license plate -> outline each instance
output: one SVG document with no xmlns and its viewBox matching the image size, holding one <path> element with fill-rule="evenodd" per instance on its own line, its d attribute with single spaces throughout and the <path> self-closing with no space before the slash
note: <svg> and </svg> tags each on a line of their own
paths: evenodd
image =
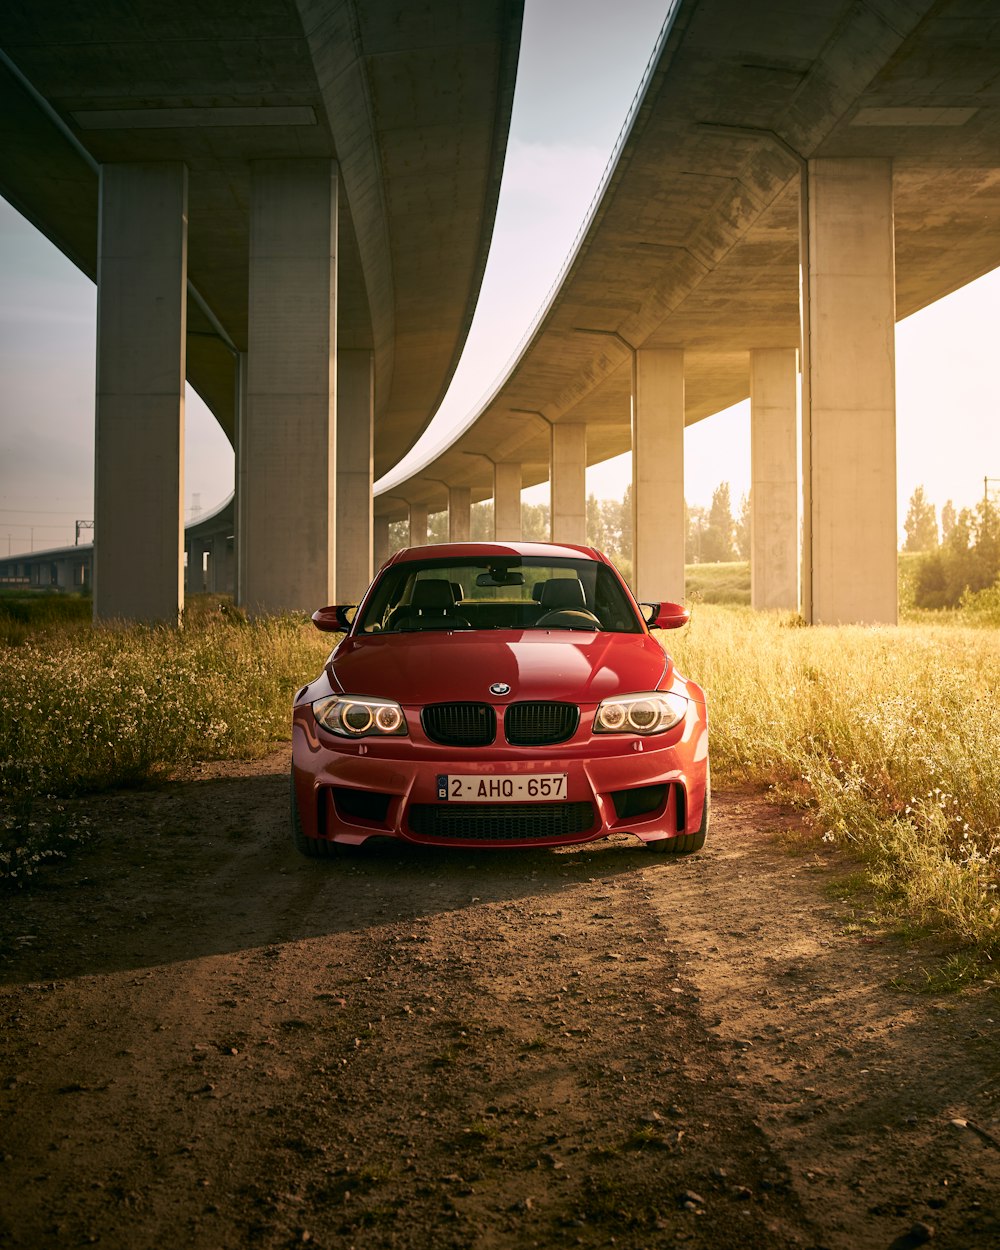
<svg viewBox="0 0 1000 1250">
<path fill-rule="evenodd" d="M 499 775 L 465 774 L 437 775 L 437 796 L 439 800 L 458 802 L 526 802 L 565 799 L 567 794 L 568 773 L 554 774 L 517 774 Z"/>
</svg>

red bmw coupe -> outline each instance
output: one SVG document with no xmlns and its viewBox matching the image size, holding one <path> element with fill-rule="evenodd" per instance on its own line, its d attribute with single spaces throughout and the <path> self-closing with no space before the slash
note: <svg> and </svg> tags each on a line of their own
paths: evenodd
<svg viewBox="0 0 1000 1250">
<path fill-rule="evenodd" d="M 293 706 L 292 838 L 303 855 L 324 856 L 377 835 L 430 846 L 536 847 L 588 842 L 619 832 L 632 833 L 654 851 L 688 853 L 704 846 L 709 825 L 709 778 L 706 698 L 700 687 L 680 674 L 650 630 L 676 628 L 688 622 L 688 612 L 672 602 L 639 606 L 607 556 L 589 547 L 522 542 L 449 544 L 400 550 L 382 567 L 359 606 L 321 607 L 312 618 L 318 629 L 345 633 L 317 679 L 297 692 Z"/>
</svg>

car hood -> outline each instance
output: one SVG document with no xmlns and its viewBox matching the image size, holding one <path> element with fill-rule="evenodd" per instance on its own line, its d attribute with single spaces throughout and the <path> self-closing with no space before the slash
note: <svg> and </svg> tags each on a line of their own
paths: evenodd
<svg viewBox="0 0 1000 1250">
<path fill-rule="evenodd" d="M 388 697 L 404 704 L 462 701 L 513 702 L 525 700 L 549 700 L 585 703 L 624 693 L 660 688 L 672 665 L 661 646 L 650 635 L 533 630 L 467 634 L 444 632 L 363 636 L 346 639 L 332 655 L 328 671 L 334 689 L 339 692 Z M 510 687 L 509 693 L 493 694 L 489 688 L 499 682 Z"/>
</svg>

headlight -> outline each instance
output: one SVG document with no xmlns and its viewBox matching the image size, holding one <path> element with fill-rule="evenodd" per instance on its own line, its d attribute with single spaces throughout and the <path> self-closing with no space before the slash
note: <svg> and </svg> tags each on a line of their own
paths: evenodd
<svg viewBox="0 0 1000 1250">
<path fill-rule="evenodd" d="M 652 692 L 627 695 L 603 701 L 599 706 L 595 715 L 593 728 L 595 733 L 628 733 L 645 735 L 662 733 L 678 724 L 686 714 L 688 700 L 683 696 L 670 692 Z"/>
<path fill-rule="evenodd" d="M 341 736 L 356 738 L 368 736 L 405 736 L 407 732 L 406 722 L 400 705 L 393 701 L 376 697 L 344 696 L 327 696 L 311 704 L 315 719 L 326 729 Z"/>
</svg>

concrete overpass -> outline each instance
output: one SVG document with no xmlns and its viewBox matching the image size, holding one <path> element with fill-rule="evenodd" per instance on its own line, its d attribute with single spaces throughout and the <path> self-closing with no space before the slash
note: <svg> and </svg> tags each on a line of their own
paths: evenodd
<svg viewBox="0 0 1000 1250">
<path fill-rule="evenodd" d="M 782 7 L 769 0 L 680 0 L 674 3 L 595 203 L 554 291 L 504 374 L 456 440 L 408 475 L 389 474 L 376 500 L 376 550 L 386 542 L 388 521 L 410 515 L 411 541 L 424 541 L 426 513 L 448 503 L 452 538 L 466 534 L 470 501 L 494 496 L 497 538 L 519 536 L 521 487 L 551 480 L 553 540 L 585 541 L 585 467 L 632 449 L 635 508 L 635 579 L 640 597 L 682 599 L 684 576 L 683 428 L 749 396 L 752 404 L 753 603 L 758 607 L 798 608 L 815 622 L 896 621 L 896 527 L 894 322 L 1000 265 L 1000 7 L 992 0 L 806 0 Z M 797 460 L 797 404 L 801 396 L 801 460 Z"/>
<path fill-rule="evenodd" d="M 357 595 L 371 575 L 371 482 L 411 448 L 442 399 L 466 338 L 486 260 L 503 163 L 520 36 L 521 0 L 274 0 L 267 4 L 206 0 L 121 6 L 109 0 L 36 4 L 23 0 L 0 9 L 0 192 L 98 284 L 95 615 L 177 620 L 182 603 L 183 387 L 187 375 L 237 448 L 238 598 L 252 608 L 280 611 Z"/>
</svg>

